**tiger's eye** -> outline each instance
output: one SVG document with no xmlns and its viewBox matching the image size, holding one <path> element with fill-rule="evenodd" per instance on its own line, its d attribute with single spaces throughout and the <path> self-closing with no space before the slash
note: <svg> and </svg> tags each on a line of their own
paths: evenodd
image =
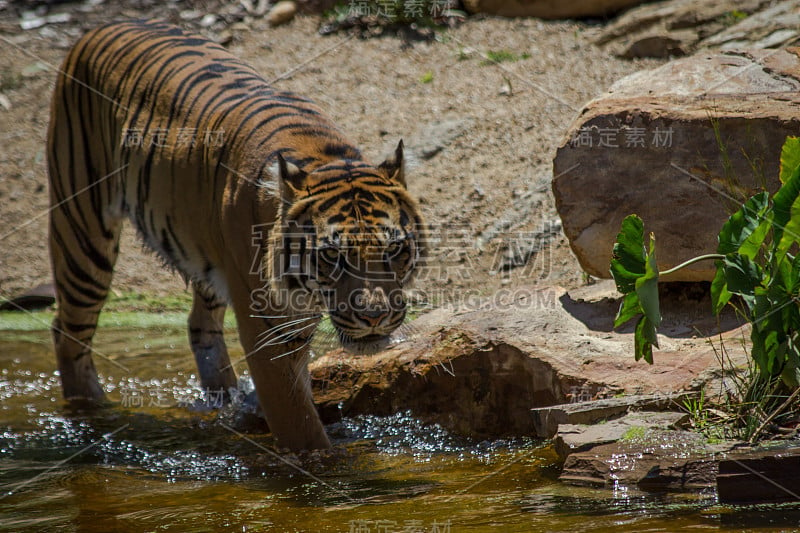
<svg viewBox="0 0 800 533">
<path fill-rule="evenodd" d="M 335 265 L 338 261 L 340 253 L 338 249 L 333 247 L 320 248 L 319 252 L 320 256 L 326 261 Z"/>
<path fill-rule="evenodd" d="M 401 253 L 403 249 L 403 244 L 397 241 L 393 241 L 388 244 L 385 250 L 386 257 L 389 259 L 393 259 Z"/>
</svg>

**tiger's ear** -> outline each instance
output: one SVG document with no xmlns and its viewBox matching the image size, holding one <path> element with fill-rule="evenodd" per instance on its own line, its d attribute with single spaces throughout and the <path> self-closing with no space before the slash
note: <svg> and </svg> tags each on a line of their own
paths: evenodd
<svg viewBox="0 0 800 533">
<path fill-rule="evenodd" d="M 389 179 L 398 183 L 404 187 L 406 187 L 404 172 L 405 165 L 403 151 L 404 145 L 401 138 L 393 154 L 378 166 L 385 171 Z"/>
<path fill-rule="evenodd" d="M 279 189 L 282 201 L 285 203 L 293 203 L 304 189 L 305 181 L 307 174 L 294 164 L 286 161 L 279 152 L 277 155 L 277 172 L 279 184 Z"/>
</svg>

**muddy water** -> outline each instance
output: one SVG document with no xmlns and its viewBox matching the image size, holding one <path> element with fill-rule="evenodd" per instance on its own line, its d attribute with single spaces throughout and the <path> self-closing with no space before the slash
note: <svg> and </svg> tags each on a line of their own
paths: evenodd
<svg viewBox="0 0 800 533">
<path fill-rule="evenodd" d="M 0 314 L 0 531 L 317 531 L 370 533 L 492 531 L 668 531 L 727 528 L 792 527 L 800 523 L 794 508 L 738 509 L 716 505 L 714 494 L 647 494 L 620 487 L 615 490 L 581 489 L 558 484 L 556 457 L 546 444 L 527 440 L 474 442 L 453 436 L 438 427 L 422 424 L 406 413 L 384 418 L 344 419 L 328 428 L 335 443 L 335 452 L 327 456 L 274 455 L 269 436 L 261 433 L 242 407 L 219 410 L 208 409 L 215 399 L 203 394 L 196 382 L 180 318 L 160 317 L 169 327 L 125 328 L 108 325 L 99 332 L 95 348 L 109 359 L 94 357 L 115 406 L 91 413 L 67 410 L 62 403 L 48 332 L 10 330 Z M 241 351 L 233 350 L 232 359 L 241 357 Z"/>
</svg>

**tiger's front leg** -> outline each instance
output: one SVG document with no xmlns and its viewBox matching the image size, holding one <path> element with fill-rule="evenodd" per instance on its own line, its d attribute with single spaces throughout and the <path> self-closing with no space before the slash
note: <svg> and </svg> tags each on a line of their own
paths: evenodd
<svg viewBox="0 0 800 533">
<path fill-rule="evenodd" d="M 319 319 L 313 316 L 274 320 L 251 316 L 249 309 L 243 313 L 234 306 L 238 321 L 240 338 L 259 401 L 278 446 L 295 451 L 330 448 L 330 443 L 318 415 L 313 399 L 308 368 L 309 341 Z"/>
</svg>

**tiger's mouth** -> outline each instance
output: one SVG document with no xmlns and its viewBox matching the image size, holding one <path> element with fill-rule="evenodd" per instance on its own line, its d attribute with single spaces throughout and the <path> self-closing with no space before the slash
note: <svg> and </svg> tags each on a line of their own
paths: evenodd
<svg viewBox="0 0 800 533">
<path fill-rule="evenodd" d="M 389 339 L 389 335 L 375 334 L 370 334 L 354 339 L 359 342 L 368 343 L 374 343 Z"/>
<path fill-rule="evenodd" d="M 356 338 L 341 330 L 337 330 L 339 337 L 340 343 L 344 349 L 354 355 L 370 355 L 382 350 L 391 344 L 391 339 L 390 335 L 375 334 L 373 333 Z"/>
</svg>

